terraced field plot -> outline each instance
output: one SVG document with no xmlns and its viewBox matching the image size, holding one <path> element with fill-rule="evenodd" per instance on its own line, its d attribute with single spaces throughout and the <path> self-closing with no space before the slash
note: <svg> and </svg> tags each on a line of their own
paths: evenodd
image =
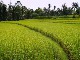
<svg viewBox="0 0 80 60">
<path fill-rule="evenodd" d="M 14 24 L 4 23 L 0 22 L 0 60 L 68 60 L 68 58 L 66 54 L 60 46 L 60 45 L 53 41 L 49 38 L 45 36 L 38 32 L 36 32 L 32 30 L 29 29 L 29 28 L 17 25 L 18 24 Z"/>
<path fill-rule="evenodd" d="M 67 55 L 69 60 L 80 60 L 80 21 L 78 20 L 71 20 L 73 21 L 70 20 L 66 21 L 68 20 L 64 21 L 63 20 L 59 21 L 57 19 L 57 23 L 54 19 L 53 21 L 51 20 L 52 21 L 46 20 L 42 20 L 44 21 L 40 20 L 39 21 L 37 20 L 31 20 L 33 21 L 29 20 L 24 20 L 26 21 L 11 22 L 14 23 L 15 23 L 19 25 L 25 26 L 42 34 L 48 36 L 46 37 L 54 38 L 56 39 L 52 40 L 59 44 L 62 49 L 63 47 L 63 49 Z"/>
</svg>

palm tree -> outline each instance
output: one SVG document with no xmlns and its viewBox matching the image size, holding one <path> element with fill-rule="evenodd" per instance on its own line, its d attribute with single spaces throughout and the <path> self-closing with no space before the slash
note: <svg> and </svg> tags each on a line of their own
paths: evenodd
<svg viewBox="0 0 80 60">
<path fill-rule="evenodd" d="M 63 15 L 67 15 L 67 8 L 66 3 L 62 5 L 62 11 Z"/>
<path fill-rule="evenodd" d="M 15 16 L 17 20 L 22 19 L 22 5 L 20 1 L 17 1 L 17 3 L 15 3 L 15 12 L 16 16 Z"/>
<path fill-rule="evenodd" d="M 54 17 L 56 14 L 56 10 L 55 12 L 56 6 L 54 6 Z"/>
<path fill-rule="evenodd" d="M 51 4 L 48 4 L 48 18 L 50 16 L 50 12 Z"/>
<path fill-rule="evenodd" d="M 56 6 L 54 6 L 54 11 L 56 8 Z"/>
<path fill-rule="evenodd" d="M 73 14 L 73 18 L 75 18 L 76 10 L 79 6 L 78 3 L 74 2 L 72 4 L 72 9 L 74 9 Z"/>
</svg>

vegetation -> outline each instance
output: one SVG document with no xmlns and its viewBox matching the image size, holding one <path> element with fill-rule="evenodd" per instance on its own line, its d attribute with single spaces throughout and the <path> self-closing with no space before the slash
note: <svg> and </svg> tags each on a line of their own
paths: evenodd
<svg viewBox="0 0 80 60">
<path fill-rule="evenodd" d="M 52 20 L 38 20 L 40 21 L 36 20 L 26 20 L 24 21 L 20 21 L 14 22 L 16 21 L 12 22 L 9 23 L 15 23 L 22 26 L 25 26 L 30 29 L 38 32 L 50 38 L 58 44 L 59 44 L 62 49 L 63 47 L 63 49 L 67 55 L 70 60 L 79 60 L 80 55 L 79 54 L 80 50 L 79 52 L 80 44 L 79 46 L 80 42 L 79 40 L 80 38 L 79 34 L 80 35 L 79 31 L 80 33 L 80 27 L 79 29 L 80 24 L 79 26 L 80 22 L 79 20 L 56 20 L 58 21 Z"/>
<path fill-rule="evenodd" d="M 72 7 L 67 7 L 66 3 L 61 5 L 63 6 L 61 8 L 57 8 L 55 5 L 53 9 L 51 9 L 51 4 L 48 4 L 48 7 L 41 8 L 39 7 L 35 10 L 28 8 L 27 7 L 22 5 L 20 1 L 18 1 L 14 4 L 16 5 L 12 5 L 10 1 L 10 3 L 7 7 L 6 3 L 5 5 L 2 0 L 1 0 L 0 5 L 0 60 L 80 60 L 80 8 L 78 4 L 79 3 L 74 2 L 72 3 Z"/>
<path fill-rule="evenodd" d="M 54 17 L 57 18 L 54 16 L 59 16 L 57 17 L 62 16 L 73 15 L 73 18 L 77 18 L 76 17 L 75 15 L 79 15 L 80 17 L 80 8 L 78 4 L 79 3 L 74 2 L 72 3 L 72 7 L 67 7 L 67 5 L 65 4 L 62 5 L 62 8 L 57 8 L 55 5 L 54 7 L 51 11 L 50 7 L 51 9 L 51 4 L 48 4 L 48 8 L 44 7 L 45 8 L 41 8 L 39 7 L 35 10 L 28 8 L 27 7 L 22 5 L 20 1 L 16 1 L 18 2 L 14 4 L 16 5 L 12 5 L 10 2 L 9 6 L 5 5 L 2 0 L 0 3 L 0 19 L 1 21 L 12 20 L 10 21 L 15 20 L 13 21 L 18 20 L 19 20 L 23 19 L 21 20 L 26 19 L 38 18 L 36 19 L 45 18 L 50 18 Z M 72 17 L 71 16 L 71 18 L 72 18 Z"/>
<path fill-rule="evenodd" d="M 0 60 L 58 60 L 56 59 L 61 60 L 68 60 L 66 55 L 62 48 L 59 47 L 59 45 L 47 37 L 44 36 L 37 32 L 31 31 L 30 29 L 20 26 L 19 26 L 15 24 L 1 23 L 0 24 L 1 28 L 0 26 Z"/>
</svg>

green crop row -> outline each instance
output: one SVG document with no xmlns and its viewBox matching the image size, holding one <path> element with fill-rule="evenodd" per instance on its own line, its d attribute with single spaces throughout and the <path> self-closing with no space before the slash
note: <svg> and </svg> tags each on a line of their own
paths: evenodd
<svg viewBox="0 0 80 60">
<path fill-rule="evenodd" d="M 70 22 L 72 21 L 69 22 L 69 19 L 67 22 L 63 21 L 59 22 L 58 21 L 55 23 L 54 24 L 52 20 L 52 24 L 51 21 L 48 21 L 44 22 L 43 20 L 43 22 L 40 20 L 41 21 L 33 20 L 32 21 L 30 20 L 27 21 L 26 19 L 25 21 L 21 21 L 15 22 L 13 23 L 19 23 L 23 25 L 30 26 L 28 27 L 34 28 L 40 30 L 41 30 L 46 33 L 51 34 L 57 38 L 64 43 L 72 54 L 73 55 L 73 59 L 78 60 L 80 59 L 80 23 L 79 25 L 80 21 L 78 19 L 76 23 L 76 21 L 74 22 L 75 21 Z M 72 24 L 67 24 L 69 23 L 74 23 Z M 57 24 L 57 22 L 58 22 L 58 23 Z M 62 24 L 62 22 L 63 22 L 63 23 Z M 65 23 L 64 24 L 64 22 L 65 22 Z"/>
<path fill-rule="evenodd" d="M 62 48 L 56 43 L 49 38 L 40 34 L 41 33 L 35 32 L 25 27 L 20 26 L 15 24 L 3 23 L 0 22 L 0 60 L 68 60 L 67 56 L 66 55 Z"/>
</svg>

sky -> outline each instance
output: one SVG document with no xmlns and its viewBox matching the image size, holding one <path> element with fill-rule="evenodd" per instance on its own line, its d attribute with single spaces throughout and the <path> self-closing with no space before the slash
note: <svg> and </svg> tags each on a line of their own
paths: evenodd
<svg viewBox="0 0 80 60">
<path fill-rule="evenodd" d="M 13 6 L 17 1 L 21 1 L 22 5 L 27 7 L 28 8 L 34 9 L 34 10 L 38 8 L 38 7 L 42 8 L 46 7 L 47 8 L 49 3 L 50 5 L 51 3 L 51 9 L 55 8 L 54 7 L 54 4 L 57 8 L 61 8 L 62 6 L 62 4 L 67 3 L 65 4 L 69 7 L 71 7 L 73 1 L 74 2 L 78 2 L 78 3 L 80 7 L 80 0 L 11 0 Z M 1 0 L 5 3 L 3 4 L 7 4 L 7 6 L 10 2 L 10 0 Z"/>
</svg>

